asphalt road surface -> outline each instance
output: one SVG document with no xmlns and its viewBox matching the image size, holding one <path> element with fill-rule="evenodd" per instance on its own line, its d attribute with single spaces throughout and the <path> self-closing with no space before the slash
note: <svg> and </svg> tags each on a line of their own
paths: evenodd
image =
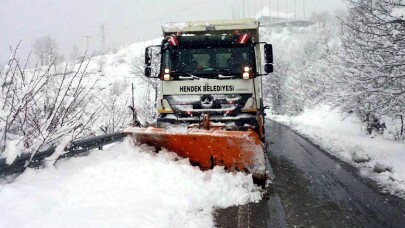
<svg viewBox="0 0 405 228">
<path fill-rule="evenodd" d="M 356 169 L 342 162 L 323 151 L 299 135 L 293 132 L 286 127 L 268 120 L 266 124 L 267 144 L 267 152 L 271 166 L 275 175 L 275 179 L 268 189 L 268 194 L 262 201 L 242 206 L 224 209 L 216 211 L 216 223 L 218 227 L 358 227 L 405 227 L 405 200 L 389 195 L 381 194 L 375 182 L 362 178 Z"/>
</svg>

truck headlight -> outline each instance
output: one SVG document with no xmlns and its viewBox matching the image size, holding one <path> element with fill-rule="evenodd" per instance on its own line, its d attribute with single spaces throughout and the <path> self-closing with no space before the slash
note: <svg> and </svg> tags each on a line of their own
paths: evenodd
<svg viewBox="0 0 405 228">
<path fill-rule="evenodd" d="M 250 67 L 249 66 L 245 66 L 243 69 L 244 71 L 242 75 L 242 78 L 248 80 L 246 79 L 251 79 L 252 77 L 250 70 Z"/>
<path fill-rule="evenodd" d="M 171 80 L 170 71 L 170 69 L 166 68 L 165 68 L 161 77 L 161 80 L 167 81 Z"/>
</svg>

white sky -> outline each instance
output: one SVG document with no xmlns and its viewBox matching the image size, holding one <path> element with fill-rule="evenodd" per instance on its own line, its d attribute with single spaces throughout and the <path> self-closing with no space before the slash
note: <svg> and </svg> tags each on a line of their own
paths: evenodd
<svg viewBox="0 0 405 228">
<path fill-rule="evenodd" d="M 311 11 L 334 11 L 334 9 L 344 7 L 343 0 L 207 0 L 108 0 L 0 0 L 0 63 L 4 63 L 9 54 L 9 45 L 16 45 L 19 40 L 23 40 L 21 51 L 24 54 L 28 53 L 34 40 L 39 37 L 49 35 L 57 41 L 60 50 L 68 58 L 75 44 L 83 53 L 86 47 L 86 39 L 81 36 L 88 35 L 93 37 L 90 41 L 90 50 L 98 50 L 101 46 L 101 38 L 100 25 L 105 24 L 106 44 L 107 48 L 116 48 L 122 45 L 158 37 L 161 33 L 161 27 L 165 22 L 215 19 L 230 19 L 235 15 L 234 11 L 239 10 L 239 16 L 242 16 L 242 3 L 245 2 L 245 17 L 253 17 L 255 10 L 259 11 L 261 5 L 266 6 L 270 3 L 273 11 L 277 11 L 277 2 L 281 12 L 286 12 L 286 4 L 287 11 L 293 13 L 295 9 L 294 5 L 297 1 L 297 16 L 302 17 L 304 11 L 302 5 L 305 1 L 306 17 L 310 15 Z"/>
</svg>

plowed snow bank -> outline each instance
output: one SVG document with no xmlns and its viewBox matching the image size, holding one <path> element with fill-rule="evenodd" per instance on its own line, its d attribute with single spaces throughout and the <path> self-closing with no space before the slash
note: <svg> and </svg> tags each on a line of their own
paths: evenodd
<svg viewBox="0 0 405 228">
<path fill-rule="evenodd" d="M 269 115 L 271 119 L 288 125 L 295 130 L 309 138 L 322 147 L 331 154 L 358 168 L 361 175 L 374 179 L 381 187 L 382 191 L 405 198 L 405 146 L 404 142 L 395 142 L 387 140 L 376 134 L 368 135 L 362 130 L 362 125 L 359 120 L 352 116 L 343 114 L 337 109 L 333 109 L 326 105 L 319 105 L 313 108 L 305 110 L 301 115 L 293 117 L 289 116 L 281 116 Z"/>
<path fill-rule="evenodd" d="M 156 154 L 149 147 L 135 148 L 131 147 L 129 142 L 124 141 L 104 151 L 96 151 L 85 157 L 74 158 L 58 163 L 56 168 L 52 167 L 39 170 L 29 170 L 18 178 L 11 184 L 0 186 L 0 227 L 210 227 L 214 226 L 212 214 L 214 207 L 226 207 L 256 201 L 261 198 L 260 193 L 253 184 L 251 175 L 226 173 L 221 167 L 204 173 L 197 168 L 189 165 L 188 160 L 179 158 L 173 153 L 163 152 Z"/>
</svg>

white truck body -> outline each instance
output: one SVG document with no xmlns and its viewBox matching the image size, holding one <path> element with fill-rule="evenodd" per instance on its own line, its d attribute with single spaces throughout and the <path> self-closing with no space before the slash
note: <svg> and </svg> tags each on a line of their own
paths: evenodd
<svg viewBox="0 0 405 228">
<path fill-rule="evenodd" d="M 262 75 L 266 75 L 262 71 L 262 52 L 259 42 L 259 23 L 253 19 L 240 19 L 238 20 L 203 21 L 175 23 L 168 23 L 162 27 L 164 38 L 160 47 L 161 58 L 159 74 L 160 84 L 158 90 L 157 108 L 158 114 L 157 123 L 173 124 L 186 123 L 200 123 L 203 116 L 209 115 L 212 121 L 230 125 L 238 126 L 236 130 L 243 130 L 247 125 L 257 129 L 263 121 L 263 104 Z M 265 69 L 267 73 L 272 71 L 272 50 L 271 45 L 264 44 L 265 51 L 271 54 L 263 55 L 266 59 Z M 145 53 L 146 66 L 145 75 L 151 75 L 151 60 L 148 48 Z"/>
</svg>

